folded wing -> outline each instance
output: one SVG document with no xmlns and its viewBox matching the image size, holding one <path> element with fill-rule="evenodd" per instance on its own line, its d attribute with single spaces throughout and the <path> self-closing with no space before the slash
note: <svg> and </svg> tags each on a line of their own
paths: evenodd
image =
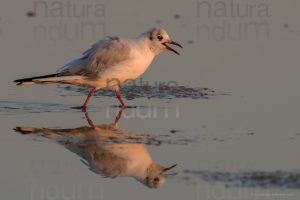
<svg viewBox="0 0 300 200">
<path fill-rule="evenodd" d="M 77 75 L 92 76 L 96 75 L 106 68 L 114 66 L 129 59 L 130 57 L 130 41 L 125 39 L 121 39 L 117 37 L 111 37 L 105 40 L 101 40 L 96 43 L 92 45 L 92 47 L 84 52 L 82 57 L 71 61 L 57 71 L 59 73 L 67 76 L 72 75 Z"/>
</svg>

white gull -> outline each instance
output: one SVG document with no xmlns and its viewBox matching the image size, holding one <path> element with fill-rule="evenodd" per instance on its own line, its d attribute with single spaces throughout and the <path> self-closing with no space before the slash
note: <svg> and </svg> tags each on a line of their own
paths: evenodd
<svg viewBox="0 0 300 200">
<path fill-rule="evenodd" d="M 101 40 L 96 43 L 89 49 L 83 53 L 83 56 L 68 63 L 59 69 L 56 73 L 42 76 L 20 79 L 14 81 L 18 85 L 41 84 L 54 83 L 78 85 L 91 88 L 87 98 L 81 108 L 86 109 L 89 99 L 93 96 L 95 91 L 99 89 L 108 89 L 116 91 L 116 95 L 123 107 L 127 107 L 121 97 L 119 90 L 119 86 L 131 80 L 135 80 L 145 72 L 153 60 L 156 55 L 166 51 L 171 51 L 179 55 L 179 53 L 168 45 L 169 44 L 177 45 L 182 48 L 182 46 L 176 42 L 174 42 L 163 28 L 157 27 L 151 29 L 148 31 L 141 34 L 137 37 L 133 39 L 122 38 L 118 37 L 111 37 L 105 40 Z"/>
</svg>

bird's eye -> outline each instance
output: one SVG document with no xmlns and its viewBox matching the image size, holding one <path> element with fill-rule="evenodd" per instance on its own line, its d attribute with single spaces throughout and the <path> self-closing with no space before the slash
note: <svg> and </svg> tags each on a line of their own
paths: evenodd
<svg viewBox="0 0 300 200">
<path fill-rule="evenodd" d="M 160 179 L 157 177 L 155 179 L 154 177 L 154 182 L 159 182 Z"/>
<path fill-rule="evenodd" d="M 163 38 L 160 34 L 159 36 L 158 34 L 157 39 L 161 41 Z"/>
</svg>

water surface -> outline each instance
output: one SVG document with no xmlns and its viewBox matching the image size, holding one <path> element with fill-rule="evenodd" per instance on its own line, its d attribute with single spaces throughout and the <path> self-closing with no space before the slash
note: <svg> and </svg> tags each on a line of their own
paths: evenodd
<svg viewBox="0 0 300 200">
<path fill-rule="evenodd" d="M 208 16 L 204 7 L 199 15 L 196 2 L 146 1 L 114 2 L 102 1 L 106 9 L 105 15 L 95 16 L 95 10 L 78 17 L 64 15 L 56 16 L 51 15 L 51 6 L 34 9 L 34 1 L 23 2 L 3 1 L 0 7 L 0 49 L 1 53 L 0 106 L 0 123 L 1 127 L 0 142 L 0 194 L 3 199 L 181 199 L 250 199 L 299 199 L 299 175 L 300 163 L 299 154 L 300 136 L 299 115 L 300 111 L 299 53 L 298 3 L 291 1 L 256 2 L 256 4 L 265 3 L 268 9 L 268 16 L 258 16 L 256 12 L 243 18 Z M 50 73 L 73 58 L 77 57 L 95 41 L 107 35 L 122 35 L 131 37 L 155 25 L 164 26 L 173 38 L 184 46 L 180 56 L 167 53 L 158 57 L 142 78 L 147 84 L 130 85 L 122 88 L 122 94 L 130 108 L 124 110 L 119 120 L 115 123 L 120 111 L 117 100 L 110 91 L 99 91 L 91 101 L 87 113 L 73 108 L 82 104 L 88 91 L 81 88 L 55 85 L 17 87 L 12 83 L 14 79 Z M 248 32 L 249 37 L 233 40 L 228 37 L 228 33 L 238 35 L 236 27 L 252 22 L 263 22 L 269 25 L 269 37 L 262 31 L 258 38 L 251 37 L 252 31 Z M 88 33 L 71 37 L 70 28 L 94 21 L 105 23 L 105 31 L 99 30 L 94 36 Z M 222 25 L 223 21 L 232 27 L 224 38 L 217 40 L 211 31 L 209 38 L 198 37 L 198 28 L 206 24 L 211 30 Z M 157 163 L 148 171 L 151 176 L 142 178 L 141 172 L 150 161 Z M 85 2 L 69 1 L 73 5 L 91 4 L 95 7 L 98 2 L 92 1 Z M 135 170 L 131 170 L 123 163 L 137 163 Z M 178 164 L 163 175 L 159 170 Z M 69 25 L 68 33 L 59 28 L 59 24 Z M 247 1 L 235 2 L 245 9 Z M 225 5 L 229 6 L 230 1 L 224 1 Z M 109 163 L 112 159 L 119 163 Z"/>
</svg>

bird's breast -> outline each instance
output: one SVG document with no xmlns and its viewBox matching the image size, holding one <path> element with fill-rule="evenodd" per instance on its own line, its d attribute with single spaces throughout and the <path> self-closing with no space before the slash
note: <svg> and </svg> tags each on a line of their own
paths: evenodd
<svg viewBox="0 0 300 200">
<path fill-rule="evenodd" d="M 145 51 L 139 51 L 137 50 L 132 53 L 132 55 L 133 59 L 131 59 L 131 63 L 129 64 L 129 68 L 131 68 L 132 73 L 136 72 L 135 74 L 139 76 L 145 72 L 152 62 L 154 58 L 154 56 L 153 54 L 149 52 L 144 50 Z"/>
<path fill-rule="evenodd" d="M 129 60 L 122 63 L 121 62 L 119 66 L 116 66 L 114 71 L 115 71 L 114 75 L 116 79 L 120 80 L 121 84 L 125 81 L 125 82 L 128 80 L 132 80 L 136 79 L 142 75 L 148 68 L 152 62 L 154 57 L 155 56 L 153 56 L 149 54 L 144 54 L 140 52 L 133 52 L 130 59 Z"/>
<path fill-rule="evenodd" d="M 113 88 L 117 85 L 120 85 L 125 83 L 136 79 L 142 75 L 145 72 L 152 62 L 154 58 L 154 55 L 148 52 L 140 51 L 136 49 L 135 49 L 131 51 L 130 58 L 125 61 L 122 62 L 117 65 L 107 68 L 105 71 L 100 74 L 99 73 L 99 78 L 98 78 L 96 87 L 99 88 Z"/>
</svg>

